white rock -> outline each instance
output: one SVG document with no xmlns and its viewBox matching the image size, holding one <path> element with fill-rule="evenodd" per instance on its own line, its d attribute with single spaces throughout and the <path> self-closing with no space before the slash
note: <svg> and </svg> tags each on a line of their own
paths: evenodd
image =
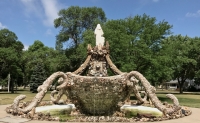
<svg viewBox="0 0 200 123">
<path fill-rule="evenodd" d="M 143 106 L 129 105 L 124 105 L 119 109 L 122 111 L 126 113 L 127 113 L 128 111 L 129 115 L 134 115 L 132 116 L 139 114 L 137 113 L 142 114 L 150 114 L 150 115 L 158 117 L 163 115 L 163 113 L 159 110 L 156 108 L 149 107 Z"/>
<path fill-rule="evenodd" d="M 75 110 L 75 105 L 73 104 L 70 104 L 66 105 L 54 105 L 44 106 L 36 107 L 35 111 L 36 113 L 39 112 L 49 112 L 57 110 L 57 111 L 62 110 L 66 110 L 68 112 L 72 112 L 70 111 Z"/>
</svg>

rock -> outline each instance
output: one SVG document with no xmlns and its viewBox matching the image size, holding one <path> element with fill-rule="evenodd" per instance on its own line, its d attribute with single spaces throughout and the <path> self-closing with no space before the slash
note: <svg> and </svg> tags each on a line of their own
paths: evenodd
<svg viewBox="0 0 200 123">
<path fill-rule="evenodd" d="M 56 121 L 59 121 L 59 117 L 57 117 L 53 119 Z"/>
<path fill-rule="evenodd" d="M 144 117 L 148 118 L 161 117 L 163 116 L 163 113 L 156 108 L 148 107 L 144 106 L 128 105 L 124 105 L 120 108 L 122 112 L 124 112 L 126 117 L 135 117 L 137 116 L 141 118 Z"/>
<path fill-rule="evenodd" d="M 71 112 L 71 111 L 75 110 L 75 108 L 74 104 L 70 104 L 66 105 L 56 105 L 44 106 L 36 107 L 35 110 L 36 113 L 43 112 L 41 113 L 48 114 L 49 112 L 50 115 L 63 114 L 70 114 Z"/>
<path fill-rule="evenodd" d="M 60 105 L 64 105 L 65 103 L 65 101 L 61 99 L 61 100 L 58 101 L 59 106 Z"/>
<path fill-rule="evenodd" d="M 192 113 L 191 109 L 187 107 L 183 106 L 181 110 L 182 114 L 185 116 L 191 115 Z"/>
</svg>

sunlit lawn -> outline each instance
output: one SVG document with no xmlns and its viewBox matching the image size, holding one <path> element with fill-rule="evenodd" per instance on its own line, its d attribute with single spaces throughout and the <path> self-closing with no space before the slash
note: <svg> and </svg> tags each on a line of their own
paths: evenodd
<svg viewBox="0 0 200 123">
<path fill-rule="evenodd" d="M 200 92 L 198 93 L 199 92 L 195 93 L 196 92 L 192 93 L 184 92 L 183 94 L 179 94 L 179 92 L 177 91 L 157 91 L 156 94 L 158 98 L 159 98 L 161 102 L 165 102 L 165 101 L 171 104 L 173 103 L 170 99 L 166 97 L 167 96 L 165 95 L 170 93 L 175 95 L 178 99 L 181 106 L 185 106 L 192 107 L 200 108 Z M 131 99 L 135 99 L 134 94 L 132 94 Z"/>
<path fill-rule="evenodd" d="M 16 91 L 18 92 L 13 94 L 5 92 L 0 92 L 0 105 L 11 104 L 13 103 L 13 101 L 15 98 L 16 97 L 19 95 L 26 95 L 26 98 L 22 101 L 31 101 L 37 93 L 33 93 L 29 91 Z M 50 100 L 50 92 L 48 92 L 43 99 L 43 101 Z"/>
<path fill-rule="evenodd" d="M 178 99 L 180 104 L 184 106 L 186 106 L 200 108 L 200 93 L 188 93 L 180 94 L 176 91 L 158 91 L 157 94 L 158 97 L 162 102 L 167 101 L 168 103 L 172 103 L 172 101 L 164 95 L 166 95 L 168 93 L 173 93 Z M 27 91 L 16 91 L 18 92 L 13 94 L 5 92 L 0 92 L 0 105 L 11 104 L 13 103 L 14 98 L 21 94 L 22 94 L 26 95 L 26 99 L 22 101 L 31 101 L 34 97 L 37 94 L 35 93 L 30 93 L 32 92 L 25 90 Z M 43 101 L 51 100 L 50 99 L 50 92 L 48 92 L 43 99 Z M 134 94 L 132 96 L 134 99 Z"/>
<path fill-rule="evenodd" d="M 172 101 L 168 98 L 166 96 L 167 93 L 171 93 L 173 94 L 178 98 L 180 105 L 191 107 L 193 107 L 200 108 L 200 93 L 194 93 L 196 92 L 191 93 L 185 92 L 182 94 L 180 94 L 176 91 L 160 91 L 156 93 L 158 94 L 157 95 L 159 99 L 163 102 L 166 101 L 170 103 L 172 103 Z"/>
</svg>

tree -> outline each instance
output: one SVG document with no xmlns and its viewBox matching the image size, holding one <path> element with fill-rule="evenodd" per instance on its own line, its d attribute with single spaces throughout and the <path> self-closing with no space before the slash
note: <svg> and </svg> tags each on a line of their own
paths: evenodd
<svg viewBox="0 0 200 123">
<path fill-rule="evenodd" d="M 43 68 L 44 67 L 47 77 L 48 76 L 57 71 L 67 71 L 66 68 L 66 66 L 69 66 L 69 62 L 67 58 L 64 54 L 62 54 L 58 51 L 48 47 L 44 45 L 41 41 L 37 40 L 36 40 L 33 45 L 32 45 L 27 49 L 29 50 L 24 51 L 21 59 L 21 63 L 20 67 L 23 74 L 23 84 L 25 88 L 30 82 L 31 76 L 35 68 L 35 66 L 38 62 L 42 62 L 44 64 Z"/>
<path fill-rule="evenodd" d="M 59 27 L 61 28 L 60 32 L 56 37 L 56 49 L 60 51 L 66 55 L 68 59 L 69 64 L 65 67 L 67 71 L 73 71 L 78 68 L 83 61 L 86 56 L 87 55 L 82 55 L 86 52 L 86 47 L 82 48 L 84 47 L 78 45 L 83 43 L 83 35 L 86 30 L 94 30 L 97 24 L 99 23 L 103 23 L 107 20 L 106 19 L 104 11 L 100 8 L 94 7 L 84 7 L 72 6 L 67 9 L 63 9 L 59 11 L 58 15 L 60 17 L 54 20 L 54 25 L 57 29 Z M 67 45 L 66 49 L 63 48 L 63 45 L 66 41 Z"/>
<path fill-rule="evenodd" d="M 197 61 L 197 63 L 195 67 L 195 78 L 194 76 L 195 83 L 196 85 L 200 85 L 200 47 L 199 49 L 200 45 L 200 37 L 194 37 L 196 38 L 192 38 L 191 41 L 191 45 L 192 49 L 190 51 L 190 56 L 193 56 L 191 57 Z"/>
<path fill-rule="evenodd" d="M 168 59 L 160 53 L 161 43 L 167 36 L 171 34 L 170 30 L 172 26 L 167 23 L 169 22 L 164 21 L 156 22 L 156 18 L 148 16 L 145 14 L 141 16 L 137 15 L 134 17 L 129 17 L 124 19 L 114 20 L 110 20 L 103 24 L 102 25 L 103 30 L 105 39 L 109 42 L 111 52 L 110 56 L 112 60 L 119 69 L 125 72 L 128 72 L 134 70 L 138 71 L 145 75 L 150 82 L 155 85 L 160 83 L 170 78 L 173 71 L 167 66 Z M 83 52 L 83 49 L 86 49 L 88 43 L 95 45 L 95 41 L 94 34 L 93 30 L 86 30 L 83 35 L 84 42 L 78 46 L 81 46 Z"/>
<path fill-rule="evenodd" d="M 166 78 L 163 78 L 167 73 L 163 71 L 167 69 L 162 69 L 162 65 L 164 65 L 165 65 L 161 58 L 159 53 L 161 47 L 160 43 L 170 34 L 171 34 L 170 29 L 173 27 L 167 23 L 169 22 L 163 21 L 158 22 L 157 23 L 156 18 L 148 16 L 145 14 L 141 16 L 137 15 L 133 17 L 129 17 L 124 19 L 114 20 L 110 20 L 105 23 L 102 28 L 103 28 L 104 32 L 104 36 L 107 41 L 109 41 L 111 53 L 111 57 L 116 66 L 120 69 L 120 70 L 128 72 L 134 70 L 141 72 L 148 80 L 154 84 Z"/>
<path fill-rule="evenodd" d="M 94 30 L 94 27 L 95 29 L 97 23 L 104 23 L 106 20 L 105 14 L 103 10 L 101 8 L 93 7 L 84 7 L 72 6 L 67 9 L 63 9 L 59 11 L 58 15 L 60 17 L 54 20 L 54 25 L 56 28 L 61 27 L 60 33 L 56 36 L 56 49 L 58 50 L 62 50 L 63 46 L 63 43 L 67 41 L 69 44 L 69 41 L 73 41 L 73 43 L 77 48 L 78 44 L 82 42 L 82 35 L 85 30 L 90 29 Z"/>
<path fill-rule="evenodd" d="M 47 78 L 46 75 L 44 67 L 44 64 L 41 62 L 43 61 L 39 62 L 35 65 L 35 66 L 34 70 L 31 76 L 30 83 L 30 91 L 34 93 L 38 91 L 37 90 L 38 86 L 42 85 L 42 84 L 46 79 Z"/>
<path fill-rule="evenodd" d="M 172 79 L 176 79 L 178 80 L 179 88 L 180 93 L 183 93 L 183 86 L 186 80 L 189 79 L 193 79 L 195 75 L 195 67 L 197 64 L 197 62 L 194 57 L 194 51 L 192 54 L 192 52 L 194 49 L 192 43 L 195 43 L 191 40 L 192 39 L 186 36 L 176 35 L 175 36 L 171 36 L 164 40 L 163 42 L 162 47 L 163 52 L 165 52 L 165 56 L 169 58 L 167 59 L 170 59 L 169 63 L 172 70 L 173 70 Z"/>
<path fill-rule="evenodd" d="M 35 52 L 42 49 L 42 50 L 46 48 L 45 47 L 44 44 L 40 41 L 39 40 L 35 40 L 33 45 L 29 46 L 28 51 L 31 52 Z"/>
<path fill-rule="evenodd" d="M 11 89 L 11 92 L 14 93 L 13 87 L 14 89 L 14 82 L 15 84 L 18 80 L 18 78 L 21 78 L 21 71 L 19 69 L 19 63 L 21 56 L 23 47 L 24 47 L 23 45 L 18 39 L 15 33 L 7 29 L 3 29 L 1 30 L 0 31 L 0 67 L 1 65 L 0 74 L 0 80 L 6 79 L 7 75 L 10 74 L 11 74 L 11 81 L 10 85 Z"/>
</svg>

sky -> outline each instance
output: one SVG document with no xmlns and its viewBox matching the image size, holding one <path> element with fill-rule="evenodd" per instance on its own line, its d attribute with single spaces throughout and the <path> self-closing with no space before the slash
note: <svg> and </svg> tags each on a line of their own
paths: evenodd
<svg viewBox="0 0 200 123">
<path fill-rule="evenodd" d="M 59 32 L 60 28 L 56 29 L 53 22 L 55 19 L 59 17 L 57 13 L 58 13 L 60 9 L 66 9 L 71 6 L 90 7 L 96 6 L 102 8 L 104 11 L 108 20 L 115 19 L 123 19 L 130 16 L 141 15 L 145 14 L 151 17 L 155 17 L 158 22 L 162 21 L 166 21 L 171 25 L 173 25 L 172 31 L 174 36 L 180 34 L 183 36 L 196 37 L 194 36 L 200 37 L 200 0 L 0 0 L 0 29 L 6 28 L 15 33 L 20 41 L 24 44 L 25 50 L 29 46 L 33 44 L 35 40 L 39 40 L 43 42 L 45 46 L 55 48 L 56 36 Z"/>
</svg>

